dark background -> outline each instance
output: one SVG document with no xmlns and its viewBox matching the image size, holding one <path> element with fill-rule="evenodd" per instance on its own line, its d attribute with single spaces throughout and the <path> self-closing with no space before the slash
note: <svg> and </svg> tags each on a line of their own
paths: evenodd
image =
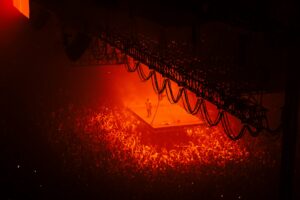
<svg viewBox="0 0 300 200">
<path fill-rule="evenodd" d="M 0 136 L 1 165 L 0 169 L 1 199 L 115 199 L 138 199 L 142 197 L 146 198 L 145 194 L 136 195 L 134 190 L 129 186 L 122 188 L 125 184 L 108 181 L 109 177 L 103 176 L 101 181 L 87 178 L 88 181 L 83 181 L 71 173 L 66 173 L 63 163 L 64 161 L 53 148 L 46 137 L 48 116 L 52 111 L 67 107 L 71 104 L 81 106 L 98 107 L 103 101 L 120 102 L 114 94 L 114 83 L 107 71 L 114 72 L 112 68 L 82 68 L 74 67 L 67 57 L 62 44 L 61 33 L 57 26 L 58 21 L 52 20 L 47 24 L 47 29 L 36 30 L 30 25 L 27 19 L 12 8 L 8 1 L 1 1 L 0 6 L 0 89 L 1 93 L 0 100 Z M 265 185 L 267 191 L 265 195 L 259 195 L 253 191 L 249 183 L 248 199 L 253 199 L 257 195 L 262 199 L 277 198 L 277 191 L 271 192 L 277 183 L 273 181 L 273 185 Z M 213 190 L 208 187 L 207 194 L 194 193 L 198 199 L 222 199 L 220 193 L 211 195 Z M 172 188 L 168 191 L 161 191 L 157 188 L 153 198 L 184 198 L 181 196 L 172 196 Z M 238 193 L 228 185 L 229 195 Z M 225 197 L 229 199 L 239 199 L 239 195 Z M 230 20 L 234 16 L 227 16 L 225 20 Z M 168 193 L 162 196 L 158 193 Z M 247 26 L 254 26 L 250 22 Z M 147 198 L 152 198 L 148 193 Z M 275 180 L 278 174 L 274 174 Z M 282 13 L 286 13 L 284 8 Z M 80 174 L 80 170 L 75 173 Z M 251 8 L 247 9 L 251 12 Z"/>
</svg>

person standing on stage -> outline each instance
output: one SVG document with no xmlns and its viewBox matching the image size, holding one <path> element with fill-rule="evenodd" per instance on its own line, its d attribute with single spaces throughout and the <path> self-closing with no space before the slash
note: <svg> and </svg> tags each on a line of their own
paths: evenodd
<svg viewBox="0 0 300 200">
<path fill-rule="evenodd" d="M 146 103 L 147 117 L 150 117 L 152 114 L 152 105 L 149 99 L 150 98 L 147 98 L 146 102 L 145 105 Z"/>
</svg>

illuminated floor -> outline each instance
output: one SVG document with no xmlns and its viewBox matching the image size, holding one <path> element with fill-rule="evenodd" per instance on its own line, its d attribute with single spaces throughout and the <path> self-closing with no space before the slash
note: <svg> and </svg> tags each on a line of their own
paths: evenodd
<svg viewBox="0 0 300 200">
<path fill-rule="evenodd" d="M 151 116 L 147 117 L 147 112 L 145 104 L 145 102 L 137 102 L 133 104 L 128 104 L 127 107 L 135 113 L 143 120 L 153 127 L 154 128 L 174 127 L 179 126 L 183 126 L 188 125 L 186 126 L 195 125 L 199 125 L 203 123 L 200 119 L 192 115 L 190 115 L 181 107 L 177 104 L 170 104 L 166 98 L 164 98 L 160 101 L 156 100 L 153 104 L 152 112 Z"/>
</svg>

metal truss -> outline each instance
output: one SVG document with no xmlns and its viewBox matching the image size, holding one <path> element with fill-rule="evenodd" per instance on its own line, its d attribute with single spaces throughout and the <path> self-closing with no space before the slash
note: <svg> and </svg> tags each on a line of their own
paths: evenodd
<svg viewBox="0 0 300 200">
<path fill-rule="evenodd" d="M 226 112 L 240 119 L 242 124 L 244 125 L 237 137 L 229 135 L 230 139 L 239 139 L 244 133 L 246 129 L 253 134 L 250 135 L 256 136 L 260 132 L 264 130 L 271 132 L 278 132 L 281 127 L 275 130 L 270 130 L 267 118 L 267 110 L 262 106 L 260 102 L 255 99 L 249 98 L 254 93 L 262 92 L 254 84 L 247 82 L 238 82 L 233 79 L 229 79 L 232 75 L 230 69 L 223 66 L 221 67 L 217 66 L 213 67 L 208 62 L 204 63 L 198 58 L 192 56 L 182 49 L 187 48 L 174 43 L 170 44 L 162 49 L 157 42 L 140 35 L 138 40 L 132 37 L 132 35 L 105 29 L 98 36 L 99 40 L 94 40 L 92 47 L 89 51 L 91 52 L 90 56 L 91 60 L 88 64 L 121 64 L 126 62 L 126 57 L 129 56 L 138 62 L 148 66 L 150 70 L 160 73 L 165 80 L 171 80 L 177 83 L 179 87 L 189 90 L 197 96 L 202 101 L 199 105 L 199 108 L 205 108 L 202 102 L 207 101 L 212 103 L 217 106 L 220 114 L 220 120 L 217 121 L 222 123 L 226 133 L 227 131 L 228 123 L 221 119 L 227 119 Z M 211 78 L 213 77 L 220 77 L 227 76 L 226 81 Z M 209 123 L 216 126 L 219 123 Z M 186 105 L 190 107 L 188 100 Z M 148 78 L 152 78 L 150 74 Z"/>
<path fill-rule="evenodd" d="M 116 49 L 105 42 L 94 37 L 91 43 L 88 48 L 79 60 L 75 62 L 75 66 L 95 66 L 110 65 L 114 65 L 123 64 L 124 62 L 118 59 L 122 56 L 119 56 L 120 52 L 116 51 Z"/>
</svg>

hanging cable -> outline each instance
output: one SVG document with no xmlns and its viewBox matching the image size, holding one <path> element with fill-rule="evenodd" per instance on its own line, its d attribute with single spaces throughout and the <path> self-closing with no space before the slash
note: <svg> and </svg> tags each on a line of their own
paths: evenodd
<svg viewBox="0 0 300 200">
<path fill-rule="evenodd" d="M 167 79 L 164 79 L 162 85 L 160 89 L 159 86 L 157 77 L 156 72 L 153 72 L 151 79 L 152 79 L 152 85 L 155 92 L 159 95 L 163 93 L 165 91 L 166 87 Z"/>
<path fill-rule="evenodd" d="M 153 75 L 155 72 L 156 71 L 150 70 L 150 71 L 147 76 L 146 74 L 145 76 L 145 74 L 143 70 L 141 65 L 139 64 L 137 68 L 137 71 L 139 76 L 142 81 L 146 81 L 150 79 Z"/>
<path fill-rule="evenodd" d="M 208 122 L 208 121 L 205 116 L 203 112 L 203 108 L 202 110 L 201 106 L 199 110 L 200 116 L 202 120 L 207 126 L 211 127 L 211 126 Z M 204 103 L 203 101 L 202 104 Z"/>
<path fill-rule="evenodd" d="M 183 92 L 184 96 L 183 103 L 185 109 L 189 114 L 196 115 L 198 112 L 201 106 L 203 100 L 199 98 L 197 98 L 197 100 L 195 104 L 194 108 L 192 108 L 190 103 L 186 89 L 184 89 Z"/>
<path fill-rule="evenodd" d="M 139 66 L 140 64 L 140 62 L 136 62 L 133 67 L 131 67 L 127 56 L 124 57 L 124 58 L 126 70 L 129 72 L 135 72 Z"/>
<path fill-rule="evenodd" d="M 205 119 L 209 125 L 210 126 L 214 126 L 218 125 L 221 120 L 222 116 L 223 118 L 223 113 L 225 112 L 218 110 L 218 114 L 215 120 L 211 120 L 211 119 L 208 112 L 205 101 L 203 101 L 202 105 L 202 109 L 201 111 L 203 112 Z"/>
<path fill-rule="evenodd" d="M 178 103 L 181 98 L 184 88 L 182 87 L 180 87 L 175 99 L 174 94 L 175 93 L 173 93 L 171 85 L 171 81 L 168 79 L 167 78 L 168 82 L 167 80 L 168 91 L 167 89 L 166 92 L 168 99 L 171 104 Z"/>
<path fill-rule="evenodd" d="M 225 133 L 227 136 L 229 138 L 234 141 L 235 141 L 241 138 L 245 133 L 247 127 L 245 126 L 247 125 L 243 125 L 243 126 L 237 135 L 234 135 L 232 132 L 232 130 L 230 126 L 228 120 L 227 115 L 228 114 L 224 113 L 222 118 L 221 119 L 221 123 Z"/>
<path fill-rule="evenodd" d="M 148 81 L 151 77 L 152 86 L 155 92 L 160 95 L 165 91 L 169 102 L 173 104 L 179 102 L 182 98 L 184 109 L 190 114 L 195 115 L 199 113 L 202 119 L 209 127 L 216 126 L 221 122 L 221 124 L 227 137 L 232 140 L 236 141 L 243 137 L 247 130 L 251 136 L 255 137 L 259 135 L 262 130 L 266 130 L 274 134 L 281 130 L 281 125 L 277 128 L 273 130 L 269 128 L 269 123 L 266 117 L 264 119 L 265 125 L 263 129 L 257 129 L 253 130 L 248 124 L 244 124 L 238 133 L 234 134 L 230 126 L 229 120 L 226 112 L 222 110 L 218 110 L 218 114 L 214 120 L 212 120 L 208 111 L 206 103 L 203 98 L 198 98 L 194 106 L 192 108 L 188 95 L 186 88 L 180 87 L 177 93 L 176 98 L 173 92 L 170 79 L 164 78 L 162 84 L 159 84 L 156 72 L 152 70 L 146 75 L 144 71 L 140 62 L 134 62 L 133 66 L 130 65 L 127 55 L 124 58 L 126 68 L 128 72 L 137 72 L 139 76 L 142 81 Z M 157 105 L 159 106 L 159 101 Z M 153 123 L 154 117 L 152 121 Z M 157 107 L 156 112 L 158 108 Z"/>
</svg>

